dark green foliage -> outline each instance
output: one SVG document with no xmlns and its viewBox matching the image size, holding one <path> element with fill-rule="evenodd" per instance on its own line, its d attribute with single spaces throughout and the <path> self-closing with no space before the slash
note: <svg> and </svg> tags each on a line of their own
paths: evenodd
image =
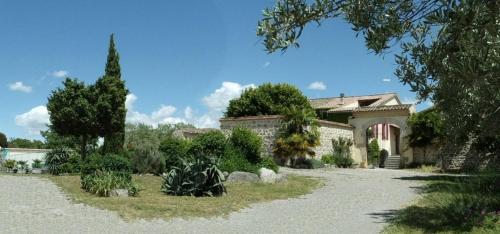
<svg viewBox="0 0 500 234">
<path fill-rule="evenodd" d="M 14 169 L 16 165 L 16 161 L 12 159 L 9 159 L 5 160 L 5 161 L 2 166 L 10 170 Z"/>
<path fill-rule="evenodd" d="M 353 164 L 354 162 L 351 156 L 350 146 L 351 148 L 352 144 L 352 140 L 345 138 L 339 137 L 341 138 L 336 139 L 332 139 L 332 146 L 333 150 L 332 155 L 333 153 L 333 159 L 338 167 L 346 168 L 350 168 Z"/>
<path fill-rule="evenodd" d="M 128 196 L 136 196 L 139 191 L 138 185 L 134 183 L 129 179 L 113 172 L 109 171 L 97 171 L 92 174 L 88 174 L 82 177 L 81 184 L 82 182 L 82 188 L 88 192 L 99 196 L 108 197 L 110 196 L 110 192 L 115 189 L 128 189 Z"/>
<path fill-rule="evenodd" d="M 72 173 L 73 168 L 72 167 L 72 161 L 74 164 L 74 158 L 78 158 L 78 155 L 71 149 L 67 147 L 59 147 L 61 148 L 56 148 L 47 153 L 45 157 L 45 165 L 50 173 L 53 175 L 58 175 L 61 173 Z"/>
<path fill-rule="evenodd" d="M 323 155 L 321 158 L 321 160 L 324 164 L 328 164 L 331 165 L 335 164 L 335 160 L 333 154 L 325 154 L 327 155 Z"/>
<path fill-rule="evenodd" d="M 6 148 L 8 145 L 8 143 L 6 135 L 4 133 L 0 132 L 0 147 L 2 148 Z"/>
<path fill-rule="evenodd" d="M 47 108 L 50 115 L 51 129 L 60 136 L 68 136 L 80 139 L 79 143 L 81 156 L 85 157 L 87 150 L 86 148 L 89 140 L 96 138 L 98 132 L 95 106 L 93 101 L 94 95 L 93 91 L 82 82 L 81 82 L 76 79 L 65 78 L 67 79 L 63 82 L 64 88 L 59 88 L 54 90 L 48 100 Z"/>
<path fill-rule="evenodd" d="M 379 158 L 380 160 L 379 165 L 380 167 L 384 167 L 385 166 L 385 162 L 387 159 L 389 155 L 389 152 L 387 150 L 383 149 L 382 149 L 379 154 Z"/>
<path fill-rule="evenodd" d="M 42 168 L 42 160 L 38 159 L 34 159 L 32 165 L 32 167 L 33 169 L 38 168 Z"/>
<path fill-rule="evenodd" d="M 380 148 L 378 143 L 377 139 L 373 139 L 368 145 L 367 149 L 368 157 L 368 162 L 373 164 L 377 164 L 379 161 Z"/>
<path fill-rule="evenodd" d="M 315 112 L 311 109 L 293 106 L 286 110 L 286 114 L 274 146 L 273 153 L 281 159 L 285 164 L 289 159 L 291 162 L 291 166 L 294 167 L 295 159 L 304 157 L 307 155 L 312 157 L 315 156 L 314 147 L 320 144 L 319 139 L 320 136 L 317 127 L 318 126 Z"/>
<path fill-rule="evenodd" d="M 441 116 L 435 109 L 430 111 L 425 111 L 414 114 L 408 119 L 408 125 L 410 128 L 411 132 L 408 136 L 409 145 L 412 147 L 419 147 L 423 148 L 423 159 L 424 163 L 427 163 L 427 159 L 426 156 L 427 152 L 427 148 L 432 145 L 439 145 L 444 135 L 443 130 L 443 121 Z"/>
<path fill-rule="evenodd" d="M 296 159 L 295 163 L 293 167 L 295 168 L 304 169 L 315 169 L 322 168 L 326 165 L 320 161 L 315 159 L 308 158 L 304 158 L 302 157 L 297 159 Z"/>
<path fill-rule="evenodd" d="M 252 163 L 257 163 L 261 161 L 262 138 L 251 130 L 244 128 L 234 128 L 231 135 L 229 139 L 230 144 L 236 149 L 245 155 L 246 159 Z"/>
<path fill-rule="evenodd" d="M 204 155 L 214 157 L 219 157 L 223 155 L 227 145 L 227 140 L 225 136 L 222 132 L 218 131 L 211 131 L 200 135 L 193 139 L 188 153 L 196 157 L 200 155 Z"/>
<path fill-rule="evenodd" d="M 99 135 L 104 138 L 104 142 L 103 149 L 105 153 L 118 153 L 122 151 L 124 145 L 125 135 L 125 122 L 126 112 L 125 103 L 128 92 L 125 86 L 125 82 L 121 78 L 121 73 L 119 61 L 119 55 L 115 48 L 114 37 L 112 33 L 110 40 L 108 55 L 104 76 L 98 79 L 94 87 L 95 89 L 97 99 L 96 102 L 96 115 L 99 122 Z"/>
<path fill-rule="evenodd" d="M 166 166 L 166 162 L 165 157 L 163 153 L 157 150 L 149 149 L 137 149 L 130 153 L 132 154 L 131 158 L 133 167 L 135 173 L 143 174 L 150 173 L 156 175 L 162 175 L 165 171 Z"/>
<path fill-rule="evenodd" d="M 191 162 L 183 160 L 183 165 L 179 168 L 175 167 L 165 176 L 161 191 L 169 195 L 184 196 L 220 196 L 227 192 L 223 183 L 225 180 L 223 173 L 218 169 L 217 164 L 214 160 L 204 160 L 198 158 Z"/>
<path fill-rule="evenodd" d="M 265 168 L 270 169 L 277 173 L 278 173 L 279 169 L 279 167 L 278 165 L 272 157 L 273 156 L 264 156 L 258 164 L 259 169 L 261 168 Z"/>
<path fill-rule="evenodd" d="M 161 142 L 159 149 L 164 155 L 165 159 L 165 165 L 169 172 L 172 167 L 180 167 L 182 164 L 182 159 L 190 160 L 188 159 L 191 157 L 188 153 L 190 146 L 189 141 L 173 137 L 169 137 Z"/>
<path fill-rule="evenodd" d="M 20 138 L 15 138 L 8 141 L 7 147 L 12 148 L 21 148 L 38 149 L 42 149 L 47 148 L 45 144 L 42 141 L 38 140 L 31 140 Z"/>
<path fill-rule="evenodd" d="M 259 166 L 248 161 L 244 154 L 240 151 L 231 147 L 228 147 L 225 152 L 219 164 L 219 169 L 226 172 L 231 173 L 235 171 L 242 171 L 254 173 L 257 173 Z"/>
<path fill-rule="evenodd" d="M 81 165 L 81 177 L 83 178 L 87 175 L 92 175 L 99 171 L 108 171 L 112 172 L 116 175 L 121 176 L 128 180 L 131 180 L 132 164 L 130 160 L 127 156 L 114 154 L 102 155 L 96 153 L 91 155 L 84 160 Z"/>
<path fill-rule="evenodd" d="M 286 84 L 276 84 L 266 83 L 254 89 L 248 89 L 243 92 L 239 98 L 231 100 L 225 114 L 225 117 L 258 116 L 256 115 L 283 115 L 287 113 L 287 110 L 293 106 L 311 110 L 313 110 L 307 98 L 302 93 L 302 92 L 292 85 Z"/>
<path fill-rule="evenodd" d="M 45 148 L 50 149 L 52 149 L 60 147 L 68 147 L 78 151 L 80 150 L 81 138 L 69 135 L 67 136 L 62 136 L 57 133 L 50 128 L 48 130 L 40 132 L 42 136 L 45 140 Z M 88 140 L 86 148 L 87 150 L 91 150 L 96 148 L 97 146 L 97 138 L 93 138 Z"/>
</svg>

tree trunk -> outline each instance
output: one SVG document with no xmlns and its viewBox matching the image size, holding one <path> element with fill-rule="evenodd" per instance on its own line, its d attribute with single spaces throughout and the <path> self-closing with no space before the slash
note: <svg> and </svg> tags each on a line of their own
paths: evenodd
<svg viewBox="0 0 500 234">
<path fill-rule="evenodd" d="M 83 135 L 82 137 L 82 141 L 80 147 L 81 159 L 84 160 L 86 159 L 86 149 L 88 140 L 88 136 L 87 135 Z"/>
</svg>

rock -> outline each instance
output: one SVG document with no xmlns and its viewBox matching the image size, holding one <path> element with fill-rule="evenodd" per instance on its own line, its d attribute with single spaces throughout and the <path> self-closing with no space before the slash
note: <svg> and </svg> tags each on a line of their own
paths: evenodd
<svg viewBox="0 0 500 234">
<path fill-rule="evenodd" d="M 110 197 L 128 197 L 128 190 L 126 189 L 115 189 L 110 191 Z"/>
<path fill-rule="evenodd" d="M 223 174 L 225 178 L 228 178 L 229 174 L 227 171 L 224 171 Z"/>
<path fill-rule="evenodd" d="M 287 175 L 285 174 L 277 174 L 276 183 L 282 183 L 287 182 Z"/>
<path fill-rule="evenodd" d="M 269 169 L 265 168 L 260 168 L 258 172 L 259 173 L 260 181 L 264 183 L 276 183 L 277 181 L 277 174 L 273 171 Z"/>
<path fill-rule="evenodd" d="M 41 174 L 42 172 L 42 170 L 37 168 L 33 168 L 32 170 L 32 174 Z"/>
<path fill-rule="evenodd" d="M 227 182 L 240 183 L 254 183 L 259 181 L 259 177 L 255 174 L 247 172 L 235 171 L 228 175 Z"/>
</svg>

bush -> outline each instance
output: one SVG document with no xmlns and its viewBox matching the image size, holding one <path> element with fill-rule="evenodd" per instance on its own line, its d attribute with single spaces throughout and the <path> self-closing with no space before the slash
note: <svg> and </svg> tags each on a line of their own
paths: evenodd
<svg viewBox="0 0 500 234">
<path fill-rule="evenodd" d="M 389 155 L 389 152 L 386 150 L 384 149 L 380 151 L 379 156 L 380 160 L 379 165 L 380 167 L 384 167 L 385 166 L 385 162 L 387 159 Z"/>
<path fill-rule="evenodd" d="M 42 168 L 42 160 L 38 159 L 34 159 L 32 164 L 32 168 L 35 168 L 33 169 L 38 168 L 36 169 Z"/>
<path fill-rule="evenodd" d="M 12 159 L 7 159 L 9 160 L 5 160 L 5 162 L 3 164 L 4 167 L 10 170 L 14 169 L 16 166 L 16 161 Z"/>
<path fill-rule="evenodd" d="M 326 154 L 321 157 L 321 162 L 325 163 L 323 164 L 327 164 L 331 165 L 335 164 L 335 162 L 333 154 Z"/>
<path fill-rule="evenodd" d="M 315 159 L 300 157 L 301 158 L 297 158 L 295 162 L 294 168 L 305 169 L 314 169 L 323 168 L 325 165 L 320 161 Z"/>
<path fill-rule="evenodd" d="M 223 133 L 219 131 L 214 130 L 200 135 L 193 139 L 192 143 L 188 151 L 189 154 L 195 157 L 201 156 L 216 157 L 220 157 L 223 155 L 227 145 L 227 140 Z"/>
<path fill-rule="evenodd" d="M 242 152 L 231 147 L 228 147 L 219 163 L 219 166 L 220 170 L 225 171 L 229 173 L 231 173 L 235 171 L 242 171 L 254 173 L 257 173 L 258 169 L 259 169 L 257 165 L 253 164 L 246 159 Z"/>
<path fill-rule="evenodd" d="M 226 189 L 223 183 L 225 178 L 222 172 L 218 169 L 217 164 L 214 159 L 208 160 L 202 160 L 201 158 L 197 158 L 193 162 L 189 162 L 183 159 L 183 165 L 179 168 L 175 167 L 165 176 L 161 191 L 169 195 L 184 196 L 220 196 L 226 192 Z"/>
<path fill-rule="evenodd" d="M 132 159 L 133 171 L 134 171 L 140 174 L 151 173 L 156 175 L 160 175 L 164 173 L 166 168 L 165 157 L 163 153 L 157 150 L 147 149 L 139 149 L 134 151 L 133 150 Z"/>
<path fill-rule="evenodd" d="M 132 167 L 131 162 L 126 156 L 120 155 L 109 154 L 104 156 L 96 153 L 89 156 L 87 158 L 81 165 L 81 176 L 82 180 L 86 175 L 92 175 L 99 171 L 110 171 L 117 175 L 121 176 L 130 181 L 131 181 L 131 177 Z"/>
<path fill-rule="evenodd" d="M 260 162 L 261 160 L 262 138 L 251 130 L 244 128 L 238 128 L 233 129 L 231 135 L 229 139 L 230 144 L 236 149 L 243 153 L 247 160 L 254 164 Z"/>
<path fill-rule="evenodd" d="M 190 158 L 188 151 L 190 147 L 190 143 L 189 141 L 173 137 L 169 137 L 161 142 L 159 149 L 164 155 L 165 159 L 165 165 L 168 172 L 172 167 L 181 167 L 182 163 L 181 159 L 186 159 Z"/>
<path fill-rule="evenodd" d="M 334 161 L 337 166 L 337 167 L 344 168 L 351 168 L 354 163 L 354 161 L 350 156 L 346 157 L 339 155 L 335 155 L 334 157 Z"/>
<path fill-rule="evenodd" d="M 135 183 L 119 174 L 109 171 L 99 171 L 99 170 L 91 174 L 85 175 L 82 179 L 82 188 L 88 192 L 101 196 L 107 197 L 110 196 L 110 192 L 115 189 L 127 189 L 130 196 L 135 196 L 138 194 L 139 188 Z"/>
<path fill-rule="evenodd" d="M 264 156 L 266 157 L 262 157 L 261 161 L 258 165 L 259 168 L 265 168 L 270 169 L 277 173 L 278 173 L 279 169 L 279 167 L 275 161 L 272 156 Z"/>
<path fill-rule="evenodd" d="M 71 166 L 69 165 L 63 165 L 65 164 L 69 162 L 70 162 L 70 158 L 75 157 L 77 157 L 77 154 L 71 149 L 67 147 L 59 147 L 52 150 L 46 154 L 45 159 L 45 164 L 49 172 L 53 175 L 58 175 L 61 173 L 67 173 L 66 170 Z"/>
<path fill-rule="evenodd" d="M 368 145 L 367 151 L 368 155 L 368 162 L 371 164 L 376 164 L 379 162 L 379 158 L 380 148 L 378 144 L 378 140 L 377 139 L 373 139 Z"/>
</svg>

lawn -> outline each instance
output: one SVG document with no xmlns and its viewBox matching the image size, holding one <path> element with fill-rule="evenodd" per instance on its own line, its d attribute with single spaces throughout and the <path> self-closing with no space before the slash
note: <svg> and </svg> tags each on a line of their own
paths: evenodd
<svg viewBox="0 0 500 234">
<path fill-rule="evenodd" d="M 415 204 L 394 213 L 388 219 L 390 224 L 384 231 L 384 233 L 500 233 L 500 174 L 483 174 L 466 176 L 460 175 L 438 175 L 420 176 L 401 179 L 422 180 L 428 183 L 421 191 L 423 195 Z"/>
<path fill-rule="evenodd" d="M 287 183 L 277 184 L 263 184 L 259 183 L 251 184 L 227 184 L 227 195 L 220 197 L 185 197 L 169 196 L 159 192 L 163 178 L 155 176 L 134 176 L 133 179 L 144 189 L 140 192 L 138 197 L 120 198 L 115 197 L 111 198 L 97 197 L 83 191 L 80 187 L 80 176 L 52 176 L 47 177 L 56 184 L 77 203 L 82 203 L 99 208 L 115 211 L 122 217 L 127 220 L 140 218 L 149 219 L 159 218 L 169 220 L 167 219 L 178 217 L 186 218 L 193 217 L 202 217 L 225 216 L 232 212 L 237 211 L 248 206 L 253 203 L 297 197 L 309 193 L 323 185 L 320 179 L 298 176 L 289 176 Z"/>
</svg>

